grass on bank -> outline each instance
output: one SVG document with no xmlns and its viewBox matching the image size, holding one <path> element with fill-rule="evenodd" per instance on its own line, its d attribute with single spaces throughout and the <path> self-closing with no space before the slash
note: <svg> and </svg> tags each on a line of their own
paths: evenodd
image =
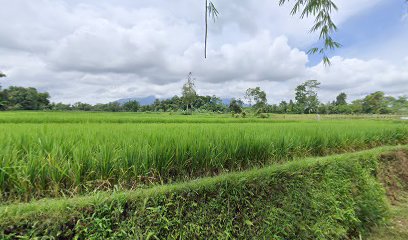
<svg viewBox="0 0 408 240">
<path fill-rule="evenodd" d="M 389 222 L 383 226 L 374 229 L 367 239 L 370 240 L 408 240 L 408 192 L 404 192 L 401 197 L 399 201 L 393 205 L 391 205 L 390 211 Z"/>
<path fill-rule="evenodd" d="M 383 222 L 387 214 L 387 206 L 384 192 L 376 177 L 380 164 L 378 159 L 381 154 L 399 149 L 408 150 L 408 145 L 395 147 L 383 147 L 361 152 L 320 158 L 306 159 L 249 171 L 233 173 L 178 184 L 168 185 L 127 192 L 99 193 L 94 195 L 64 199 L 46 199 L 29 203 L 12 204 L 0 207 L 0 236 L 6 239 L 16 237 L 77 237 L 113 239 L 178 238 L 260 238 L 264 237 L 278 239 L 341 239 L 358 236 L 367 232 L 367 230 Z"/>
<path fill-rule="evenodd" d="M 402 151 L 398 151 L 394 153 L 381 156 L 383 160 L 381 163 L 382 167 L 381 166 L 382 171 L 379 172 L 379 177 L 386 190 L 387 196 L 391 203 L 389 221 L 384 225 L 374 229 L 374 230 L 367 239 L 372 240 L 386 240 L 390 239 L 397 240 L 403 240 L 408 239 L 408 151 L 404 152 Z"/>
</svg>

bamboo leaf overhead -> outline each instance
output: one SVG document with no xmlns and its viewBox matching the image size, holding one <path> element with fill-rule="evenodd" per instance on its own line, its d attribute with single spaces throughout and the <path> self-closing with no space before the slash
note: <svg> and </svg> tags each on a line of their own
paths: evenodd
<svg viewBox="0 0 408 240">
<path fill-rule="evenodd" d="M 311 16 L 315 18 L 314 24 L 310 29 L 310 33 L 319 32 L 319 39 L 321 42 L 321 46 L 312 48 L 306 53 L 311 54 L 318 54 L 322 55 L 323 61 L 326 66 L 331 64 L 327 53 L 329 50 L 333 50 L 342 46 L 339 42 L 335 41 L 332 36 L 337 31 L 337 27 L 332 18 L 332 13 L 339 10 L 337 6 L 332 0 L 295 0 L 290 13 L 292 15 L 300 14 L 301 19 L 307 18 Z M 208 27 L 208 17 L 212 18 L 215 21 L 219 14 L 219 13 L 214 4 L 210 1 L 206 0 L 205 5 L 205 59 L 207 55 Z M 285 5 L 291 2 L 290 0 L 279 0 L 279 6 Z"/>
</svg>

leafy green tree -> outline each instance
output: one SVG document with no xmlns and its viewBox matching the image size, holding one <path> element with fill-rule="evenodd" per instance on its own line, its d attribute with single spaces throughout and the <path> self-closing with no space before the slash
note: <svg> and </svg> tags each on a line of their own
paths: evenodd
<svg viewBox="0 0 408 240">
<path fill-rule="evenodd" d="M 238 99 L 238 100 L 234 98 L 231 99 L 231 100 L 228 108 L 230 112 L 237 113 L 242 113 L 243 109 L 242 111 L 243 104 L 242 100 Z"/>
<path fill-rule="evenodd" d="M 1 85 L 0 86 L 0 111 L 6 110 L 7 105 L 6 104 L 6 100 L 5 102 L 4 96 Z M 5 77 L 7 76 L 4 73 L 0 72 L 0 78 Z"/>
<path fill-rule="evenodd" d="M 0 100 L 0 111 L 3 111 L 7 109 L 7 103 L 4 101 Z"/>
<path fill-rule="evenodd" d="M 136 112 L 140 109 L 140 105 L 138 101 L 134 100 L 133 101 L 129 101 L 124 104 L 123 107 L 125 111 L 130 112 Z"/>
<path fill-rule="evenodd" d="M 347 94 L 342 92 L 337 96 L 335 101 L 331 102 L 329 102 L 326 104 L 321 104 L 321 106 L 319 108 L 319 113 L 336 114 L 351 114 L 352 112 L 351 108 L 347 103 Z M 322 109 L 325 108 L 325 110 Z"/>
<path fill-rule="evenodd" d="M 109 102 L 111 103 L 103 104 L 97 104 L 91 107 L 91 111 L 95 111 L 112 112 L 121 112 L 123 109 L 121 105 L 117 102 Z"/>
<path fill-rule="evenodd" d="M 347 94 L 343 92 L 339 94 L 336 98 L 335 105 L 339 106 L 342 105 L 347 105 Z"/>
<path fill-rule="evenodd" d="M 153 107 L 154 111 L 158 111 L 157 112 L 161 111 L 165 111 L 165 109 L 163 109 L 162 101 L 159 99 L 155 99 L 154 104 L 153 102 Z"/>
<path fill-rule="evenodd" d="M 185 105 L 187 109 L 187 111 L 189 111 L 189 107 L 192 106 L 192 105 L 197 97 L 197 94 L 195 88 L 195 82 L 194 84 L 195 79 L 193 77 L 192 73 L 190 72 L 187 77 L 187 82 L 183 85 L 182 90 L 182 96 L 183 102 Z"/>
<path fill-rule="evenodd" d="M 150 107 L 141 106 L 142 111 L 147 108 L 151 110 L 148 111 L 166 112 L 171 111 L 176 111 L 186 109 L 186 105 L 190 109 L 194 109 L 197 111 L 223 112 L 228 108 L 223 104 L 221 99 L 215 96 L 203 96 L 195 95 L 194 100 L 188 103 L 184 101 L 184 97 L 175 96 L 169 99 L 165 99 L 161 100 L 157 98 L 152 105 L 147 105 Z"/>
<path fill-rule="evenodd" d="M 300 113 L 317 113 L 317 112 L 319 105 L 319 101 L 317 95 L 317 91 L 319 88 L 320 83 L 316 80 L 309 80 L 296 87 L 295 92 L 295 96 L 297 112 Z"/>
<path fill-rule="evenodd" d="M 288 107 L 289 109 L 288 103 L 285 101 L 281 101 L 278 108 L 279 109 L 278 112 L 281 113 L 287 113 L 288 111 Z"/>
<path fill-rule="evenodd" d="M 350 103 L 351 112 L 355 114 L 359 114 L 363 113 L 363 100 L 359 99 L 352 101 L 351 105 Z"/>
<path fill-rule="evenodd" d="M 250 107 L 252 107 L 253 99 L 252 94 L 251 96 L 252 89 L 250 88 L 248 89 L 247 89 L 245 93 L 244 98 L 248 103 Z"/>
<path fill-rule="evenodd" d="M 223 112 L 226 110 L 226 106 L 223 104 L 221 99 L 213 95 L 214 96 L 198 96 L 197 94 L 197 97 L 193 105 L 195 109 L 199 109 L 202 111 L 219 112 Z"/>
<path fill-rule="evenodd" d="M 51 105 L 51 109 L 55 111 L 68 111 L 72 110 L 72 106 L 70 104 L 58 103 L 52 103 Z"/>
<path fill-rule="evenodd" d="M 377 114 L 383 114 L 390 113 L 390 109 L 389 109 L 385 100 L 385 96 L 384 92 L 380 91 L 371 94 L 367 96 L 363 99 L 362 105 L 363 111 L 364 113 Z"/>
<path fill-rule="evenodd" d="M 346 105 L 341 105 L 337 106 L 338 110 L 338 113 L 343 114 L 351 114 L 352 112 L 352 110 L 351 105 L 350 107 L 347 103 Z"/>
<path fill-rule="evenodd" d="M 5 104 L 6 104 L 3 98 L 3 94 L 1 90 L 2 89 L 0 84 L 0 110 L 4 110 L 2 109 L 5 108 Z M 6 77 L 6 75 L 2 72 L 0 70 L 0 78 Z"/>
<path fill-rule="evenodd" d="M 322 103 L 320 103 L 318 109 L 318 113 L 323 114 L 330 114 L 330 108 L 331 104 L 330 102 L 326 104 Z"/>
<path fill-rule="evenodd" d="M 407 114 L 408 112 L 408 97 L 406 96 L 399 96 L 398 98 L 388 97 L 386 97 L 387 107 L 388 105 L 393 113 L 402 114 Z"/>
<path fill-rule="evenodd" d="M 72 107 L 73 107 L 73 110 L 82 111 L 91 111 L 93 110 L 93 106 L 89 104 L 80 102 L 75 103 Z"/>
<path fill-rule="evenodd" d="M 8 109 L 17 110 L 34 110 L 49 109 L 50 105 L 49 99 L 50 97 L 48 93 L 40 93 L 34 88 L 28 88 L 11 86 L 3 91 L 2 97 L 4 102 L 3 105 L 6 105 Z"/>
<path fill-rule="evenodd" d="M 283 113 L 282 109 L 280 109 L 280 107 L 276 104 L 271 104 L 273 105 L 268 105 L 268 108 L 267 106 L 266 111 L 263 112 L 267 113 Z"/>
<path fill-rule="evenodd" d="M 180 99 L 180 97 L 176 95 L 177 96 L 173 96 L 170 100 L 169 106 L 172 111 L 176 111 L 182 108 L 183 106 L 183 102 L 181 97 Z"/>
<path fill-rule="evenodd" d="M 50 102 L 49 100 L 50 96 L 48 92 L 43 92 L 45 93 L 38 93 L 38 95 L 37 100 L 39 105 L 39 109 L 49 109 L 50 107 Z"/>
<path fill-rule="evenodd" d="M 149 112 L 153 111 L 152 105 L 142 105 L 140 109 L 141 112 Z"/>
<path fill-rule="evenodd" d="M 267 104 L 267 102 L 266 93 L 259 88 L 261 87 L 258 87 L 254 88 L 249 88 L 246 90 L 245 97 L 252 106 L 252 101 L 253 102 L 255 103 L 252 107 L 256 110 L 261 110 L 265 108 Z"/>
<path fill-rule="evenodd" d="M 288 106 L 287 113 L 293 113 L 297 112 L 295 110 L 296 106 L 295 108 L 295 104 L 292 99 L 291 101 L 290 99 Z"/>
<path fill-rule="evenodd" d="M 7 109 L 7 103 L 5 98 L 5 94 L 3 92 L 1 88 L 1 85 L 0 87 L 0 111 L 3 111 Z"/>
<path fill-rule="evenodd" d="M 211 111 L 214 112 L 224 112 L 226 111 L 226 107 L 223 103 L 221 99 L 222 98 L 217 97 L 214 95 L 208 100 L 210 101 L 206 104 L 207 106 L 206 108 Z"/>
</svg>

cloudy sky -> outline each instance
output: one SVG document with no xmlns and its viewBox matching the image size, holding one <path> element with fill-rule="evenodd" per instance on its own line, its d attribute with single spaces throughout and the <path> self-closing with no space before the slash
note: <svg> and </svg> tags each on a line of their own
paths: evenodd
<svg viewBox="0 0 408 240">
<path fill-rule="evenodd" d="M 0 69 L 9 76 L 0 82 L 4 88 L 11 85 L 32 86 L 51 93 L 52 101 L 70 103 L 80 101 L 92 103 L 102 103 L 130 97 L 145 97 L 151 95 L 161 98 L 170 97 L 179 93 L 187 74 L 191 71 L 196 78 L 196 85 L 200 94 L 224 97 L 242 97 L 246 88 L 258 86 L 265 90 L 271 103 L 292 98 L 295 86 L 309 79 L 317 79 L 323 84 L 319 94 L 322 101 L 332 100 L 341 90 L 354 99 L 379 89 L 395 96 L 408 94 L 408 7 L 403 0 L 334 0 L 340 11 L 333 16 L 339 28 L 335 38 L 345 46 L 330 54 L 332 67 L 324 67 L 319 56 L 307 56 L 306 51 L 318 43 L 317 35 L 308 33 L 313 19 L 301 19 L 289 15 L 291 5 L 279 8 L 276 0 L 213 0 L 220 13 L 218 21 L 210 24 L 208 58 L 204 60 L 203 51 L 204 25 L 204 0 L 0 0 Z"/>
</svg>

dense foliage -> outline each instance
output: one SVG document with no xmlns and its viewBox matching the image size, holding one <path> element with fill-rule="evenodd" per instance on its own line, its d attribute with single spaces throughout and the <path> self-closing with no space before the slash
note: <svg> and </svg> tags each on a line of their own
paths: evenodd
<svg viewBox="0 0 408 240">
<path fill-rule="evenodd" d="M 129 104 L 135 103 L 138 107 L 129 109 L 125 106 L 118 103 L 98 104 L 94 106 L 82 103 L 77 103 L 73 105 L 55 104 L 51 105 L 53 110 L 69 110 L 92 111 L 105 111 L 116 112 L 121 111 L 144 112 L 183 112 L 187 110 L 187 105 L 196 112 L 207 112 L 228 113 L 226 112 L 240 113 L 243 111 L 252 112 L 255 114 L 261 112 L 265 113 L 288 114 L 309 114 L 313 113 L 326 114 L 404 114 L 408 113 L 408 96 L 401 96 L 397 98 L 391 96 L 387 96 L 382 92 L 379 91 L 368 95 L 362 99 L 355 100 L 350 103 L 346 102 L 347 96 L 345 93 L 340 93 L 333 102 L 322 103 L 318 100 L 317 95 L 300 88 L 296 93 L 297 96 L 295 100 L 286 101 L 282 101 L 278 104 L 274 104 L 268 105 L 263 91 L 259 89 L 261 98 L 251 96 L 246 99 L 253 99 L 254 105 L 246 106 L 242 100 L 238 99 L 231 99 L 228 105 L 224 104 L 221 99 L 215 96 L 196 96 L 194 100 L 187 104 L 183 97 L 175 96 L 169 99 L 157 100 L 153 104 L 140 106 L 135 100 Z M 254 89 L 248 89 L 253 91 Z"/>
<path fill-rule="evenodd" d="M 45 92 L 45 93 L 38 92 L 37 89 L 33 88 L 15 87 L 13 86 L 8 88 L 1 91 L 0 87 L 0 110 L 41 110 L 50 109 L 49 94 Z"/>
<path fill-rule="evenodd" d="M 247 89 L 244 97 L 248 103 L 247 105 L 240 99 L 223 100 L 216 96 L 201 96 L 196 94 L 194 81 L 190 72 L 187 82 L 183 85 L 182 92 L 182 96 L 177 96 L 167 99 L 156 99 L 152 104 L 142 105 L 137 100 L 131 100 L 122 104 L 118 102 L 112 102 L 105 104 L 97 104 L 93 105 L 80 102 L 74 104 L 54 103 L 50 103 L 48 93 L 43 93 L 39 92 L 34 88 L 12 87 L 0 91 L 0 110 L 42 110 L 65 111 L 91 111 L 114 112 L 179 112 L 185 114 L 192 114 L 192 112 L 237 113 L 244 113 L 243 116 L 249 113 L 259 116 L 263 113 L 290 114 L 376 114 L 404 114 L 408 113 L 408 97 L 404 96 L 394 97 L 385 95 L 384 92 L 378 91 L 368 95 L 362 99 L 355 100 L 350 103 L 347 102 L 347 93 L 340 93 L 333 102 L 323 103 L 319 101 L 317 93 L 320 83 L 315 80 L 310 80 L 303 83 L 296 87 L 295 92 L 295 99 L 288 102 L 283 100 L 278 104 L 268 104 L 266 92 L 258 87 Z"/>
</svg>

